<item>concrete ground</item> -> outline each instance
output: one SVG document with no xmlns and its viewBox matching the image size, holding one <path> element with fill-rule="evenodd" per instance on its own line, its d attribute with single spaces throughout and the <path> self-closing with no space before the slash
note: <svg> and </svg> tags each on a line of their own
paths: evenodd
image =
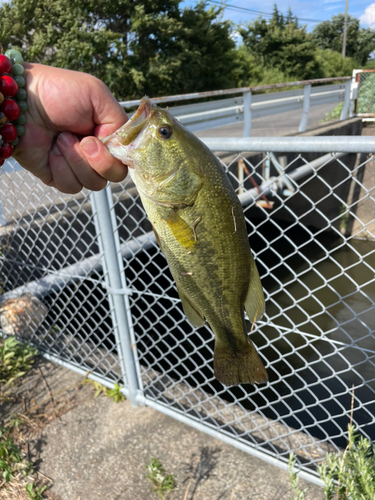
<svg viewBox="0 0 375 500">
<path fill-rule="evenodd" d="M 27 412 L 25 399 L 34 405 L 53 398 L 53 403 L 43 409 L 44 416 L 49 414 L 50 423 L 41 427 L 30 441 L 29 451 L 43 476 L 51 479 L 46 497 L 51 500 L 143 500 L 157 498 L 148 479 L 145 464 L 153 457 L 159 458 L 167 473 L 174 474 L 177 482 L 177 490 L 166 497 L 175 500 L 288 500 L 293 497 L 287 472 L 251 456 L 148 407 L 132 407 L 128 401 L 117 403 L 102 395 L 95 399 L 92 385 L 79 385 L 83 377 L 58 365 L 43 360 L 21 385 L 19 395 L 23 403 L 20 408 L 10 404 L 0 409 L 2 415 L 9 415 L 15 411 Z M 321 490 L 317 486 L 300 481 L 302 487 L 310 486 L 305 500 L 318 500 L 323 498 Z"/>
</svg>

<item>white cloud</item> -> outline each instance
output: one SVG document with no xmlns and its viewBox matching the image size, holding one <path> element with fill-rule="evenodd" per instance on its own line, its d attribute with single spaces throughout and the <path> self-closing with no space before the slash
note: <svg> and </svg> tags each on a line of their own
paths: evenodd
<svg viewBox="0 0 375 500">
<path fill-rule="evenodd" d="M 365 9 L 365 13 L 361 16 L 360 17 L 360 22 L 372 28 L 375 28 L 375 3 L 374 3 L 370 5 Z"/>
</svg>

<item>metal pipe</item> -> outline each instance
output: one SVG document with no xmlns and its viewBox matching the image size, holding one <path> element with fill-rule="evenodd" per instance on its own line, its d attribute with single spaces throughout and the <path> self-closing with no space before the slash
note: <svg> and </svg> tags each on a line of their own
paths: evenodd
<svg viewBox="0 0 375 500">
<path fill-rule="evenodd" d="M 111 294 L 116 316 L 118 333 L 118 347 L 121 352 L 120 361 L 122 367 L 126 373 L 126 379 L 129 390 L 129 400 L 134 407 L 138 404 L 136 398 L 139 389 L 136 365 L 133 352 L 127 312 L 125 306 L 124 297 L 109 290 L 108 293 Z M 107 196 L 106 189 L 93 193 L 97 210 L 97 215 L 100 228 L 100 235 L 97 236 L 101 238 L 104 251 L 105 263 L 108 270 L 108 277 L 111 288 L 116 290 L 122 288 L 121 276 L 118 261 L 114 236 L 114 230 L 111 219 L 110 209 Z"/>
<path fill-rule="evenodd" d="M 306 130 L 308 119 L 310 107 L 311 84 L 309 84 L 304 86 L 303 103 L 303 111 L 299 127 L 299 132 L 303 132 Z"/>
<path fill-rule="evenodd" d="M 350 102 L 350 94 L 351 84 L 351 80 L 349 80 L 345 82 L 345 90 L 344 103 L 342 111 L 340 116 L 340 120 L 345 120 L 348 114 Z"/>
<path fill-rule="evenodd" d="M 250 91 L 259 91 L 280 88 L 285 88 L 294 86 L 298 86 L 310 84 L 316 84 L 329 83 L 337 81 L 342 81 L 351 80 L 350 76 L 345 77 L 338 77 L 318 79 L 290 82 L 277 84 L 261 85 L 257 86 L 236 88 L 213 91 L 200 92 L 187 94 L 158 97 L 150 98 L 152 102 L 158 103 L 167 102 L 189 100 L 197 99 L 206 97 L 210 97 L 234 94 L 239 94 Z M 135 100 L 122 101 L 118 103 L 123 107 L 133 107 L 139 105 L 141 99 L 137 99 Z"/>
<path fill-rule="evenodd" d="M 307 137 L 303 136 L 295 137 L 259 137 L 245 138 L 210 138 L 206 137 L 201 139 L 212 151 L 228 152 L 279 152 L 312 153 L 335 152 L 358 153 L 375 153 L 375 137 L 341 136 Z"/>
<path fill-rule="evenodd" d="M 252 118 L 251 114 L 251 91 L 248 91 L 243 93 L 243 100 L 244 120 L 243 133 L 243 137 L 249 137 L 251 133 L 251 122 Z"/>
</svg>

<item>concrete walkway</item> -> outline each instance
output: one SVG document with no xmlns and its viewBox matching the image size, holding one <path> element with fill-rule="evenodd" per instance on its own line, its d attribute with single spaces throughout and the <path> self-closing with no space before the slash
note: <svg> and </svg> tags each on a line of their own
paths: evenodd
<svg viewBox="0 0 375 500">
<path fill-rule="evenodd" d="M 31 443 L 31 453 L 39 465 L 40 472 L 53 480 L 53 485 L 47 492 L 47 498 L 55 500 L 150 500 L 158 498 L 146 476 L 145 464 L 153 457 L 159 458 L 167 473 L 174 473 L 178 488 L 166 498 L 174 500 L 288 500 L 293 497 L 287 472 L 266 463 L 204 434 L 148 407 L 133 408 L 128 401 L 116 404 L 106 396 L 100 396 L 95 400 L 93 387 L 89 385 L 77 385 L 83 378 L 71 371 L 53 363 L 43 360 L 22 385 L 22 395 L 28 395 L 34 403 L 54 395 L 54 407 L 42 410 L 46 413 L 60 410 L 63 391 L 69 387 L 70 394 L 65 403 L 70 402 L 71 409 L 45 426 Z M 310 488 L 305 500 L 319 500 L 323 498 L 321 490 L 315 486 L 301 481 L 301 486 Z M 18 411 L 8 405 L 7 412 Z M 41 370 L 44 381 L 38 376 Z"/>
</svg>

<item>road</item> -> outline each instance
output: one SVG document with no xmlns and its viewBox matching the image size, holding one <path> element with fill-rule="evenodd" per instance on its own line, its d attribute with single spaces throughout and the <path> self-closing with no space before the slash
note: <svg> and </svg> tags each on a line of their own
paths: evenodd
<svg viewBox="0 0 375 500">
<path fill-rule="evenodd" d="M 256 137 L 276 137 L 293 135 L 297 133 L 302 113 L 301 109 L 296 111 L 280 113 L 272 116 L 263 117 L 252 120 L 252 125 L 251 136 Z M 239 122 L 234 124 L 207 130 L 195 133 L 199 137 L 242 137 L 243 122 Z M 316 106 L 311 107 L 308 120 L 307 129 L 317 126 L 321 120 L 325 118 L 325 113 L 330 113 L 336 107 L 336 103 Z"/>
</svg>

